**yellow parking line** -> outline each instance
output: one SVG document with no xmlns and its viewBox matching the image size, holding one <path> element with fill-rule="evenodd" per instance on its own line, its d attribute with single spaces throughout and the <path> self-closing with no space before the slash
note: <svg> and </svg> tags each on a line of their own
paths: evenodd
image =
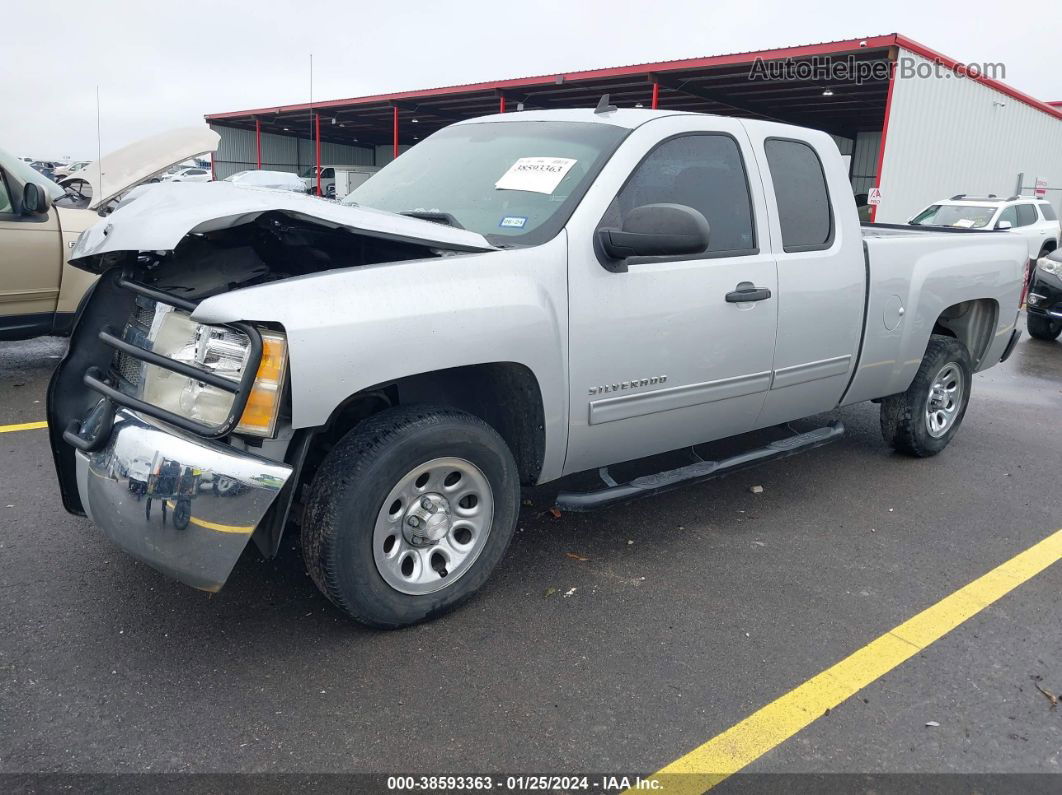
<svg viewBox="0 0 1062 795">
<path fill-rule="evenodd" d="M 0 425 L 0 433 L 39 429 L 46 428 L 47 426 L 47 422 L 41 421 L 39 422 L 35 422 L 7 425 Z"/>
<path fill-rule="evenodd" d="M 1040 572 L 1062 559 L 1062 529 L 1053 534 L 874 640 L 848 657 L 808 680 L 751 715 L 653 774 L 667 793 L 702 793 L 743 768 L 800 731 L 859 691 L 942 637 Z"/>
<path fill-rule="evenodd" d="M 251 534 L 254 530 L 256 526 L 237 526 L 214 523 L 206 520 L 199 519 L 195 517 L 190 517 L 190 523 L 204 528 L 223 533 L 242 534 Z M 168 507 L 172 509 L 175 508 L 173 500 L 167 500 Z"/>
</svg>

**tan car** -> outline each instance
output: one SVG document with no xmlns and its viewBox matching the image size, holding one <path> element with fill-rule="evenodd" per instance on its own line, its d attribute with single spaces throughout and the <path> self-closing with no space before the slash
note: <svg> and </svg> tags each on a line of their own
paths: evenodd
<svg viewBox="0 0 1062 795">
<path fill-rule="evenodd" d="M 31 168 L 29 164 L 0 149 L 0 340 L 26 339 L 43 335 L 64 335 L 70 332 L 78 304 L 96 277 L 66 264 L 68 254 L 81 233 L 109 213 L 128 190 L 181 162 L 217 149 L 219 136 L 204 126 L 172 131 L 128 145 L 71 174 L 58 185 Z"/>
</svg>

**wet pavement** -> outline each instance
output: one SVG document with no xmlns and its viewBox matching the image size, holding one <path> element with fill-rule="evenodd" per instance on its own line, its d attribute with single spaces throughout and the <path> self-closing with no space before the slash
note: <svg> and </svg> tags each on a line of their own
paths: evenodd
<svg viewBox="0 0 1062 795">
<path fill-rule="evenodd" d="M 827 448 L 595 514 L 553 516 L 548 509 L 560 483 L 529 492 L 510 553 L 480 595 L 462 610 L 434 622 L 394 633 L 373 632 L 350 623 L 312 586 L 290 536 L 275 561 L 264 561 L 251 543 L 225 589 L 211 596 L 174 583 L 111 546 L 89 522 L 61 510 L 45 430 L 0 434 L 0 772 L 653 772 L 911 616 L 1062 527 L 1062 344 L 1033 341 L 1025 335 L 1009 361 L 975 378 L 972 401 L 957 439 L 937 458 L 916 461 L 893 454 L 879 438 L 877 405 L 863 404 L 797 424 L 803 429 L 840 417 L 848 436 Z M 1038 688 L 1062 694 L 1062 565 L 1055 564 L 754 763 L 757 772 L 1062 772 L 1062 714 Z M 64 342 L 0 343 L 0 425 L 43 420 L 46 383 Z"/>
</svg>

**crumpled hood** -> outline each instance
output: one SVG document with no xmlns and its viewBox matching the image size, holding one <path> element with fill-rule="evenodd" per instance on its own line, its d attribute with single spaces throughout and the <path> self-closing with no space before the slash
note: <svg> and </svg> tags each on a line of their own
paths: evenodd
<svg viewBox="0 0 1062 795">
<path fill-rule="evenodd" d="M 280 212 L 327 226 L 380 238 L 420 244 L 457 251 L 487 251 L 496 249 L 481 234 L 436 223 L 364 207 L 343 205 L 307 195 L 221 182 L 205 183 L 159 183 L 129 204 L 120 208 L 81 235 L 70 256 L 70 263 L 93 272 L 99 272 L 98 257 L 106 253 L 124 251 L 171 251 L 188 234 L 215 231 L 247 223 L 267 212 Z"/>
<path fill-rule="evenodd" d="M 93 196 L 87 209 L 96 210 L 133 186 L 181 162 L 217 150 L 220 140 L 219 134 L 206 127 L 202 126 L 172 130 L 137 141 L 108 154 L 60 180 L 60 184 L 87 181 L 91 186 Z"/>
</svg>

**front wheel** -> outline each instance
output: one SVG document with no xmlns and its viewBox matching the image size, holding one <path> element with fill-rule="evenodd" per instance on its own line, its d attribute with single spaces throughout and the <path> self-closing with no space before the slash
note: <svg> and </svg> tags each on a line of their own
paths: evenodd
<svg viewBox="0 0 1062 795">
<path fill-rule="evenodd" d="M 366 420 L 343 437 L 327 456 L 314 478 L 302 533 L 302 549 L 308 571 L 319 588 L 337 606 L 359 622 L 381 628 L 397 628 L 441 615 L 471 597 L 481 587 L 502 557 L 512 537 L 519 510 L 519 479 L 513 454 L 495 430 L 478 418 L 454 409 L 417 407 L 391 409 Z"/>
<path fill-rule="evenodd" d="M 918 371 L 906 392 L 882 399 L 880 413 L 881 430 L 885 441 L 897 451 L 916 457 L 929 457 L 941 452 L 949 443 L 961 424 L 969 401 L 972 383 L 972 360 L 964 344 L 953 338 L 941 335 L 933 335 Z"/>
<path fill-rule="evenodd" d="M 1062 320 L 1052 320 L 1051 318 L 1041 315 L 1029 313 L 1027 316 L 1027 326 L 1030 336 L 1040 340 L 1051 341 L 1059 337 L 1062 332 Z"/>
</svg>

